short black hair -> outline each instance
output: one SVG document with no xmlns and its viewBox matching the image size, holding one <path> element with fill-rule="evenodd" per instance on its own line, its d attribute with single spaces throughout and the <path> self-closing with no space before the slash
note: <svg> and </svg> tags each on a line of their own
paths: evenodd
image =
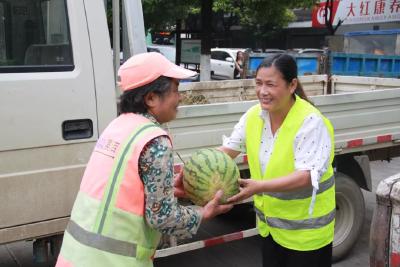
<svg viewBox="0 0 400 267">
<path fill-rule="evenodd" d="M 134 89 L 125 91 L 120 97 L 120 113 L 147 113 L 148 107 L 145 102 L 144 98 L 148 93 L 152 92 L 162 97 L 169 92 L 170 88 L 171 88 L 172 78 L 167 77 L 161 76 L 150 83 Z"/>
</svg>

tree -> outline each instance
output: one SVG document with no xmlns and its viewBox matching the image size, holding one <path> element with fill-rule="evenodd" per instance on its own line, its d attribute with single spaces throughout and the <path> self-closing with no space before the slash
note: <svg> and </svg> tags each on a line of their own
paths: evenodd
<svg viewBox="0 0 400 267">
<path fill-rule="evenodd" d="M 211 56 L 212 38 L 211 31 L 212 33 L 212 23 L 211 25 L 212 17 L 212 12 L 213 0 L 201 0 L 201 19 L 202 23 L 201 44 L 200 72 L 200 80 L 204 81 L 206 80 L 210 80 L 211 71 L 210 60 Z"/>
<path fill-rule="evenodd" d="M 203 68 L 208 73 L 209 63 L 205 63 L 204 58 L 209 58 L 210 53 L 212 29 L 211 21 L 212 19 L 211 6 L 214 13 L 220 12 L 224 18 L 227 13 L 229 18 L 223 21 L 225 31 L 228 31 L 233 24 L 238 22 L 252 32 L 258 40 L 263 40 L 272 35 L 285 26 L 290 22 L 294 20 L 295 16 L 291 9 L 301 7 L 310 7 L 318 1 L 316 0 L 214 0 L 143 0 L 143 7 L 146 30 L 151 29 L 158 31 L 163 30 L 172 31 L 176 29 L 176 22 L 187 18 L 191 14 L 199 14 L 201 10 L 202 26 L 202 45 L 201 58 Z"/>
<path fill-rule="evenodd" d="M 281 28 L 285 26 L 295 18 L 292 8 L 310 7 L 318 1 L 316 0 L 226 0 L 213 0 L 213 9 L 214 13 L 221 12 L 228 15 L 227 24 L 223 26 L 227 29 L 231 26 L 230 23 L 236 23 L 235 17 L 239 19 L 239 24 L 248 28 L 248 29 L 255 30 L 255 34 L 265 35 L 267 30 L 272 30 Z M 185 19 L 190 14 L 200 14 L 201 6 L 201 0 L 143 0 L 143 5 L 146 29 L 151 28 L 157 30 L 166 30 L 175 28 L 175 23 L 177 19 Z"/>
<path fill-rule="evenodd" d="M 334 0 L 326 0 L 325 11 L 325 24 L 328 30 L 331 35 L 334 35 L 337 30 L 342 24 L 344 21 L 340 19 L 339 20 L 337 25 L 335 26 L 333 26 L 333 22 L 334 18 L 333 14 L 334 6 Z"/>
<path fill-rule="evenodd" d="M 198 0 L 143 0 L 142 2 L 146 32 L 150 29 L 157 31 L 173 31 L 176 26 L 176 21 L 186 19 L 189 14 L 198 12 L 199 4 Z"/>
<path fill-rule="evenodd" d="M 295 8 L 306 8 L 310 7 L 316 3 L 316 0 L 281 0 L 277 1 L 273 0 L 236 0 L 232 1 L 228 0 L 215 0 L 214 9 L 215 11 L 222 10 L 230 14 L 235 14 L 239 19 L 239 24 L 244 27 L 249 31 L 253 32 L 255 37 L 261 40 L 272 36 L 278 32 L 290 22 L 294 20 L 295 16 L 292 10 Z"/>
</svg>

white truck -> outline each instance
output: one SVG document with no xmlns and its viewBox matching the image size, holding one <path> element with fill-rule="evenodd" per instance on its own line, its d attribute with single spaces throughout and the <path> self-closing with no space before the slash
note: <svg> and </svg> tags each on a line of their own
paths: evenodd
<svg viewBox="0 0 400 267">
<path fill-rule="evenodd" d="M 24 240 L 34 240 L 34 251 L 38 252 L 50 244 L 56 250 L 60 243 L 62 233 L 65 229 L 84 169 L 96 141 L 102 131 L 111 120 L 117 116 L 117 103 L 113 62 L 103 0 L 2 0 L 0 4 L 0 232 L 0 244 Z M 352 77 L 346 86 L 341 87 L 344 77 L 311 76 L 301 78 L 306 87 L 311 89 L 310 94 L 319 95 L 312 98 L 316 105 L 332 121 L 335 128 L 337 208 L 334 249 L 334 255 L 337 260 L 347 253 L 356 240 L 363 222 L 364 204 L 360 188 L 371 190 L 369 160 L 386 159 L 400 154 L 400 89 L 375 90 L 380 83 L 385 87 L 400 87 L 399 80 L 374 78 L 368 79 Z M 254 103 L 254 83 L 250 80 L 207 82 L 182 85 L 180 90 L 195 94 L 199 92 L 212 102 L 220 103 L 181 106 L 177 120 L 166 126 L 171 132 L 176 150 L 185 158 L 195 149 L 220 145 L 222 134 L 229 135 L 234 125 L 244 111 Z M 203 246 L 198 243 L 193 245 L 173 247 L 159 250 L 156 256 L 160 257 Z M 367 92 L 328 95 L 327 84 L 333 81 L 338 92 L 348 90 L 353 85 Z M 256 229 L 249 229 L 243 233 L 230 235 L 217 239 L 225 241 L 256 234 Z M 245 154 L 238 161 L 244 177 L 248 174 Z"/>
</svg>

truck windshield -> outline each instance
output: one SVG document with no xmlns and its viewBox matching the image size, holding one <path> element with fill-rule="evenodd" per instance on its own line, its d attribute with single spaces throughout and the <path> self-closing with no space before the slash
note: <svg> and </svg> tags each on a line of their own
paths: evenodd
<svg viewBox="0 0 400 267">
<path fill-rule="evenodd" d="M 0 0 L 0 72 L 36 72 L 59 71 L 68 71 L 74 68 L 66 8 L 65 0 L 30 0 L 28 1 Z"/>
</svg>

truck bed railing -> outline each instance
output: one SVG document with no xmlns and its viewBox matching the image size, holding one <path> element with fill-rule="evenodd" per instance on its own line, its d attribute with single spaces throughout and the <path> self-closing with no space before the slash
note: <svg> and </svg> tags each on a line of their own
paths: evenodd
<svg viewBox="0 0 400 267">
<path fill-rule="evenodd" d="M 337 154 L 342 154 L 387 147 L 397 145 L 400 139 L 400 89 L 388 89 L 369 92 L 359 92 L 335 95 L 315 96 L 310 98 L 323 114 L 332 121 L 335 131 L 335 148 Z M 197 149 L 208 147 L 219 147 L 222 143 L 222 135 L 229 136 L 234 126 L 247 109 L 256 104 L 257 100 L 237 102 L 184 106 L 180 107 L 177 119 L 167 125 L 172 137 L 174 148 L 185 160 Z M 245 162 L 243 157 L 238 160 L 239 165 Z M 175 162 L 181 162 L 177 157 Z"/>
</svg>

